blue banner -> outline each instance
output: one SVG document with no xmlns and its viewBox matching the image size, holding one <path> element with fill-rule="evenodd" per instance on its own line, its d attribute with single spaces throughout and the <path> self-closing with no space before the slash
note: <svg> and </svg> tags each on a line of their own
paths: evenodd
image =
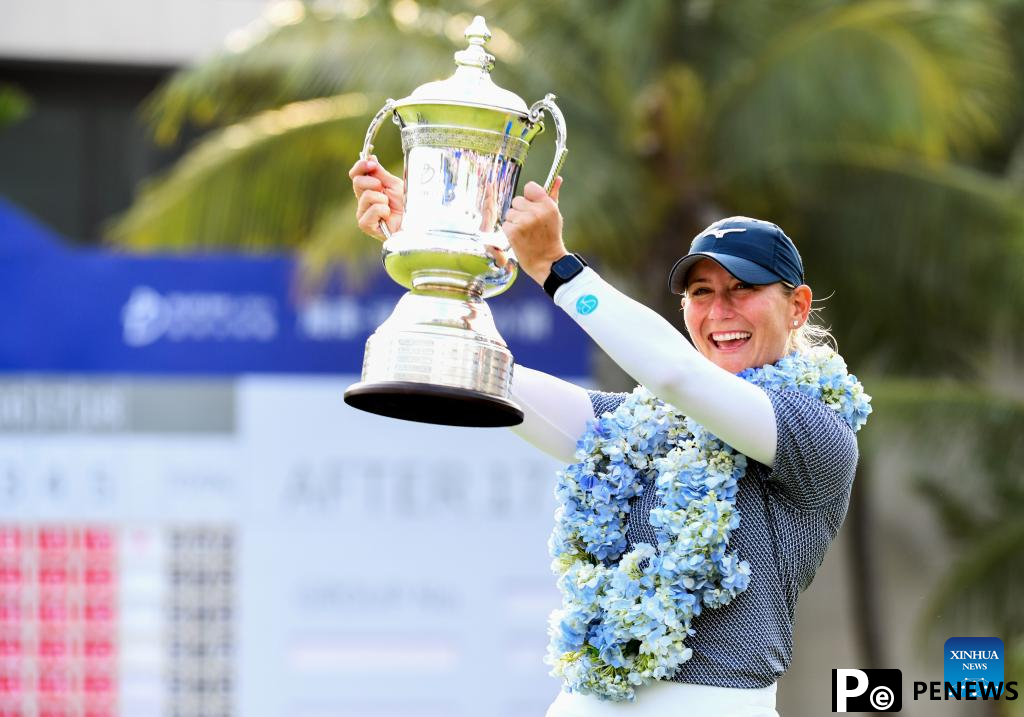
<svg viewBox="0 0 1024 717">
<path fill-rule="evenodd" d="M 228 255 L 141 257 L 67 246 L 55 235 L 0 200 L 0 305 L 5 306 L 5 333 L 0 345 L 0 371 L 172 374 L 299 373 L 360 373 L 365 339 L 388 317 L 404 290 L 379 271 L 358 289 L 343 287 L 308 298 L 299 297 L 296 262 L 286 255 L 257 258 Z M 588 337 L 524 275 L 507 293 L 488 301 L 498 327 L 518 363 L 557 375 L 588 376 Z"/>
</svg>

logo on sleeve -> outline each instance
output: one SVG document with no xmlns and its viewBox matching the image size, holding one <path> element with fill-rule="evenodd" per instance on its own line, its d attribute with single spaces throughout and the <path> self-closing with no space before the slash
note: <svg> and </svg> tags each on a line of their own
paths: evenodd
<svg viewBox="0 0 1024 717">
<path fill-rule="evenodd" d="M 576 303 L 576 310 L 579 315 L 588 315 L 594 312 L 597 308 L 599 303 L 596 296 L 589 294 L 579 298 Z"/>
</svg>

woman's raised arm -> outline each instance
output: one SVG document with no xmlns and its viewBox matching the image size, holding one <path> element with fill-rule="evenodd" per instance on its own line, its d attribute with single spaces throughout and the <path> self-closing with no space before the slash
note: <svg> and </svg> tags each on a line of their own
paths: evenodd
<svg viewBox="0 0 1024 717">
<path fill-rule="evenodd" d="M 622 369 L 657 396 L 686 414 L 740 452 L 769 467 L 774 463 L 777 435 L 776 419 L 771 401 L 762 389 L 719 367 L 699 353 L 682 334 L 656 312 L 630 298 L 606 282 L 592 269 L 588 268 L 556 292 L 555 300 Z"/>
</svg>

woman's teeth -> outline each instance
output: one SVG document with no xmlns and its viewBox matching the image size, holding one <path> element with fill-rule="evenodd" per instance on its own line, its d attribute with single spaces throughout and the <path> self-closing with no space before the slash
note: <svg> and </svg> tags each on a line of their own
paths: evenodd
<svg viewBox="0 0 1024 717">
<path fill-rule="evenodd" d="M 717 348 L 726 349 L 736 347 L 742 344 L 751 337 L 751 332 L 734 331 L 736 332 L 723 332 L 711 334 L 711 338 Z"/>
<path fill-rule="evenodd" d="M 749 332 L 738 332 L 713 333 L 711 336 L 714 341 L 718 342 L 749 338 L 752 334 Z"/>
</svg>

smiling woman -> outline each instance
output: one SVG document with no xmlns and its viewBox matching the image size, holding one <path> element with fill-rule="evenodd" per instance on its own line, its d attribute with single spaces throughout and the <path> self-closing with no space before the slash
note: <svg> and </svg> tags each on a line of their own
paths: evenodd
<svg viewBox="0 0 1024 717">
<path fill-rule="evenodd" d="M 549 544 L 563 604 L 551 617 L 548 663 L 564 687 L 546 717 L 594 717 L 605 715 L 713 714 L 719 717 L 775 717 L 775 685 L 792 661 L 794 612 L 799 593 L 808 586 L 845 517 L 858 456 L 855 435 L 870 413 L 869 398 L 837 353 L 804 340 L 812 299 L 799 254 L 789 237 L 775 224 L 745 217 L 726 218 L 704 230 L 670 272 L 669 289 L 681 295 L 690 342 L 659 315 L 616 290 L 563 244 L 557 181 L 550 196 L 532 181 L 512 203 L 502 227 L 523 269 L 640 385 L 630 394 L 595 393 L 517 364 L 511 393 L 526 415 L 515 431 L 538 448 L 570 464 L 557 475 L 555 527 Z M 371 160 L 358 162 L 350 172 L 358 202 L 357 218 L 364 231 L 379 238 L 379 220 L 396 229 L 404 210 L 402 182 Z"/>
<path fill-rule="evenodd" d="M 811 290 L 803 284 L 787 296 L 781 284 L 757 285 L 736 278 L 712 259 L 703 259 L 691 269 L 686 280 L 686 293 L 682 302 L 687 329 L 697 349 L 716 364 L 733 373 L 738 373 L 746 368 L 773 363 L 783 356 L 792 330 L 802 324 L 810 307 Z"/>
<path fill-rule="evenodd" d="M 772 363 L 786 353 L 809 350 L 820 345 L 836 345 L 828 330 L 812 322 L 812 291 L 803 281 L 802 262 L 793 243 L 777 225 L 743 217 L 733 217 L 714 223 L 694 240 L 690 252 L 676 263 L 670 275 L 670 289 L 684 296 L 682 304 L 688 331 L 698 350 L 724 368 L 736 372 L 744 368 Z M 759 325 L 764 329 L 755 336 L 749 325 Z M 745 235 L 726 242 L 727 235 L 739 233 Z M 747 326 L 729 327 L 736 321 Z M 774 266 L 771 272 L 763 266 Z"/>
<path fill-rule="evenodd" d="M 676 264 L 670 275 L 670 288 L 685 295 L 682 303 L 687 329 L 697 349 L 716 364 L 733 373 L 778 361 L 786 352 L 796 330 L 806 322 L 811 308 L 812 291 L 803 281 L 802 262 L 791 240 L 774 224 L 735 216 L 716 223 L 695 240 L 690 253 Z M 732 237 L 733 232 L 745 235 Z"/>
</svg>

